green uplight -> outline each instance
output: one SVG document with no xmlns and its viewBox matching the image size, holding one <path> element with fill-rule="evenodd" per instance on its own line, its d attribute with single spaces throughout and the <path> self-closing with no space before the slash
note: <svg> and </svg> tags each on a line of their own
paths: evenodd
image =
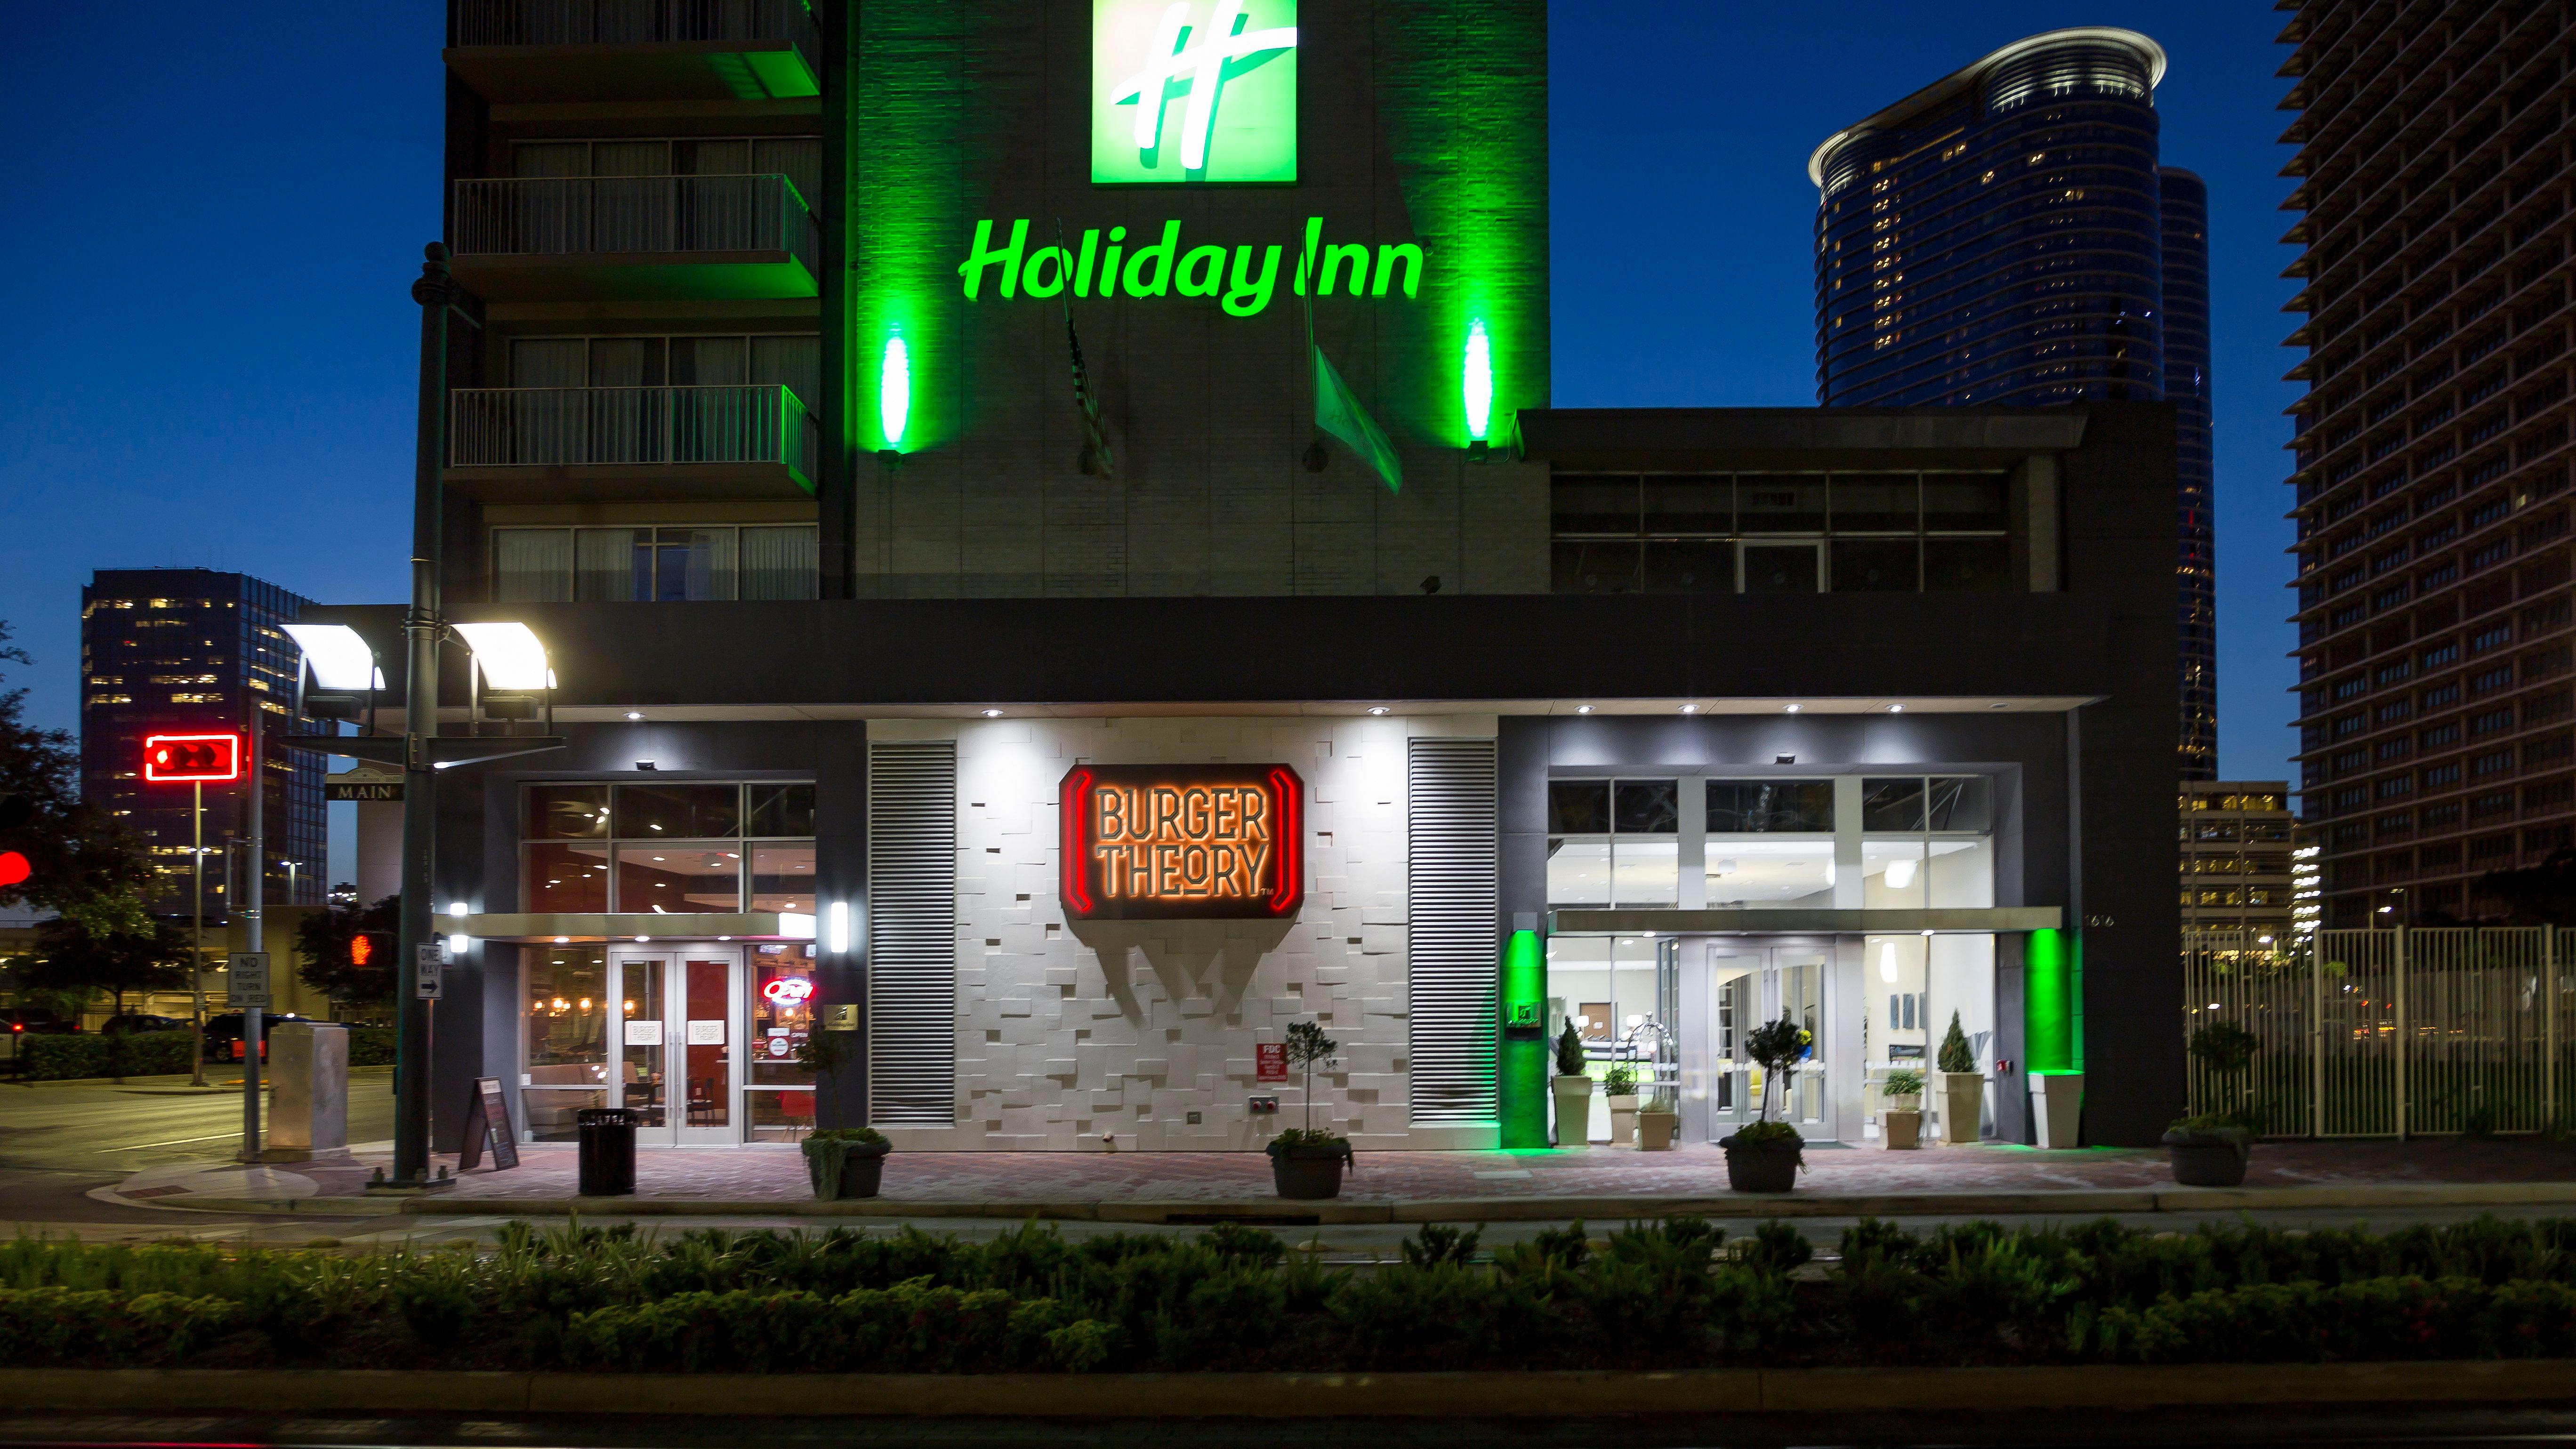
<svg viewBox="0 0 2576 1449">
<path fill-rule="evenodd" d="M 885 448 L 899 449 L 907 426 L 911 404 L 911 376 L 907 346 L 898 329 L 886 342 L 881 363 L 879 381 L 879 412 Z"/>
<path fill-rule="evenodd" d="M 1465 345 L 1463 376 L 1463 386 L 1466 424 L 1470 440 L 1481 443 L 1487 439 L 1494 393 L 1490 343 L 1484 321 L 1480 318 L 1472 321 Z"/>
</svg>

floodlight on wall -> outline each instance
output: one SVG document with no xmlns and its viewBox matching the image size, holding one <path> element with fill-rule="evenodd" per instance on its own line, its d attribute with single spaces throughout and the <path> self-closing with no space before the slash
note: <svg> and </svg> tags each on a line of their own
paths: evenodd
<svg viewBox="0 0 2576 1449">
<path fill-rule="evenodd" d="M 827 950 L 834 954 L 846 954 L 851 948 L 850 909 L 847 901 L 833 901 L 828 908 L 828 938 L 825 943 Z"/>
<path fill-rule="evenodd" d="M 471 947 L 471 940 L 465 933 L 450 934 L 447 939 L 447 946 L 451 957 L 460 956 Z"/>
<path fill-rule="evenodd" d="M 470 907 L 468 903 L 462 900 L 453 901 L 448 905 L 447 912 L 450 916 L 461 918 L 470 914 Z"/>
<path fill-rule="evenodd" d="M 908 423 L 911 400 L 911 373 L 908 347 L 898 328 L 886 341 L 881 358 L 879 381 L 879 406 L 884 453 L 899 454 Z"/>
<path fill-rule="evenodd" d="M 1463 398 L 1466 427 L 1473 451 L 1482 453 L 1487 443 L 1494 390 L 1490 341 L 1483 319 L 1473 319 L 1466 339 L 1463 360 Z"/>
</svg>

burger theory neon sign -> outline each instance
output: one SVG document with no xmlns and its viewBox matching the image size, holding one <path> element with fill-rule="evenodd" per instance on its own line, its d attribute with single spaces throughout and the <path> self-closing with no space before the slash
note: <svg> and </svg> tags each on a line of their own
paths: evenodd
<svg viewBox="0 0 2576 1449">
<path fill-rule="evenodd" d="M 1286 765 L 1156 766 L 1084 766 L 1065 775 L 1060 792 L 1060 895 L 1067 916 L 1080 920 L 1159 919 L 1281 919 L 1294 916 L 1301 902 L 1303 877 L 1302 782 Z"/>
</svg>

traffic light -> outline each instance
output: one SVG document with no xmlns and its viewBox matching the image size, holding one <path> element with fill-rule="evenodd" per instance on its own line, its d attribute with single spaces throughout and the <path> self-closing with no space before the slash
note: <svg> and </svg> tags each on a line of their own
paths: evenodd
<svg viewBox="0 0 2576 1449">
<path fill-rule="evenodd" d="M 386 931 L 367 930 L 354 933 L 349 942 L 349 964 L 354 967 L 366 967 L 375 962 L 390 962 L 395 944 L 393 933 Z"/>
<path fill-rule="evenodd" d="M 238 780 L 242 772 L 242 740 L 238 734 L 150 735 L 144 740 L 144 781 L 152 783 L 217 783 Z"/>
<path fill-rule="evenodd" d="M 0 890 L 29 881 L 33 873 L 31 861 L 22 851 L 10 847 L 15 843 L 9 838 L 26 824 L 33 812 L 33 800 L 20 792 L 0 792 Z"/>
</svg>

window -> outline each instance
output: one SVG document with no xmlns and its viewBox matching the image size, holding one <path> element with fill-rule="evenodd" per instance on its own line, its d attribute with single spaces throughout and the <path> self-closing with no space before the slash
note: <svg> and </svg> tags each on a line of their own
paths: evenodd
<svg viewBox="0 0 2576 1449">
<path fill-rule="evenodd" d="M 1706 782 L 1706 829 L 1710 834 L 1792 832 L 1829 833 L 1834 829 L 1833 812 L 1834 787 L 1831 781 L 1734 781 L 1713 779 Z"/>
<path fill-rule="evenodd" d="M 524 796 L 522 903 L 531 912 L 734 913 L 746 910 L 811 915 L 814 910 L 813 785 L 803 784 L 546 784 L 529 786 Z"/>
<path fill-rule="evenodd" d="M 1879 472 L 1843 474 L 1563 474 L 1552 479 L 1553 586 L 1557 592 L 1611 593 L 2005 591 L 2012 586 L 2009 493 L 2003 474 Z"/>
<path fill-rule="evenodd" d="M 818 596 L 818 529 L 811 524 L 586 528 L 493 528 L 492 595 L 497 602 L 656 602 L 811 599 Z"/>
<path fill-rule="evenodd" d="M 1583 907 L 1672 907 L 1678 901 L 1678 780 L 1552 780 L 1549 789 L 1549 900 L 1552 905 Z"/>
</svg>

